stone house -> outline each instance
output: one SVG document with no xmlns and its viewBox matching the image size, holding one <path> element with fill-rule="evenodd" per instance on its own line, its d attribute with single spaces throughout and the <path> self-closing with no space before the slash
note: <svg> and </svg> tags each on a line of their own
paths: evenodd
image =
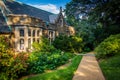
<svg viewBox="0 0 120 80">
<path fill-rule="evenodd" d="M 9 9 L 10 13 L 4 14 L 4 12 L 2 8 L 0 10 L 0 33 L 1 35 L 5 35 L 5 34 L 9 35 L 10 39 L 11 47 L 13 47 L 14 48 L 16 52 L 20 52 L 25 51 L 23 52 L 31 51 L 32 49 L 32 43 L 35 42 L 40 42 L 40 36 L 44 36 L 48 38 L 50 41 L 50 42 L 54 40 L 56 36 L 63 35 L 74 35 L 74 29 L 73 27 L 73 32 L 68 25 L 67 27 L 63 14 L 62 13 L 62 8 L 60 8 L 60 10 L 59 14 L 53 14 L 49 12 L 39 9 L 33 7 L 25 4 L 19 3 L 15 1 L 7 0 L 5 0 L 4 4 L 6 5 L 7 9 Z"/>
</svg>

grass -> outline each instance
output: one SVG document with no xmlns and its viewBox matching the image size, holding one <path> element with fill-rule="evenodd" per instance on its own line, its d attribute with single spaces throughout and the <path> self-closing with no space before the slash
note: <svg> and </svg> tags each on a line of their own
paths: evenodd
<svg viewBox="0 0 120 80">
<path fill-rule="evenodd" d="M 30 77 L 24 80 L 72 80 L 72 78 L 74 74 L 74 72 L 77 68 L 82 58 L 82 56 L 78 56 L 80 55 L 76 56 L 72 59 L 72 60 L 71 64 L 67 67 L 63 69 L 53 71 L 53 72 L 46 73 L 40 74 L 36 76 Z"/>
<path fill-rule="evenodd" d="M 116 55 L 116 56 L 111 57 L 100 61 L 99 63 L 104 75 L 106 79 L 107 80 L 120 80 L 120 55 Z"/>
</svg>

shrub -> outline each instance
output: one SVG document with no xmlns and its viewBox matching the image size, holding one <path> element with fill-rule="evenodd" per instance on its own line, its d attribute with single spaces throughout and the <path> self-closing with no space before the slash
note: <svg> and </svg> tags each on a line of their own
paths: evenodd
<svg viewBox="0 0 120 80">
<path fill-rule="evenodd" d="M 21 53 L 17 54 L 19 55 L 13 55 L 11 52 L 10 54 L 11 50 L 9 53 L 1 53 L 2 57 L 1 55 L 0 62 L 0 66 L 1 64 L 0 69 L 1 67 L 0 71 L 1 70 L 0 74 L 1 73 L 0 77 L 7 76 L 5 78 L 7 79 L 8 78 L 12 80 L 13 79 L 18 78 L 18 76 L 22 76 L 22 74 L 25 70 L 26 72 L 27 65 L 26 60 L 27 62 L 27 56 L 26 56 Z M 4 78 L 3 80 L 5 80 Z"/>
<path fill-rule="evenodd" d="M 26 56 L 25 56 L 21 53 L 20 53 L 17 55 L 14 54 L 13 49 L 10 49 L 8 45 L 8 41 L 7 43 L 6 40 L 8 38 L 3 37 L 0 37 L 0 80 L 14 80 L 14 79 L 19 77 L 17 76 L 22 74 L 21 73 L 25 71 L 27 66 L 26 59 L 27 59 Z"/>
<path fill-rule="evenodd" d="M 8 46 L 9 42 L 7 41 L 9 41 L 7 37 L 1 36 L 0 37 L 0 52 L 3 53 L 1 52 L 6 52 L 6 49 L 8 49 Z"/>
<path fill-rule="evenodd" d="M 120 34 L 116 34 L 118 35 L 112 35 L 106 39 L 101 43 L 100 44 L 95 50 L 96 52 L 96 56 L 99 58 L 103 58 L 115 55 L 116 54 L 120 51 Z"/>
<path fill-rule="evenodd" d="M 56 49 L 51 45 L 50 44 L 49 40 L 46 38 L 42 36 L 41 37 L 40 39 L 42 40 L 38 43 L 39 42 L 34 42 L 32 46 L 33 46 L 34 50 L 34 51 L 39 52 L 50 52 Z"/>
<path fill-rule="evenodd" d="M 76 53 L 81 52 L 83 47 L 82 38 L 75 36 L 68 36 L 70 37 L 63 35 L 64 36 L 60 35 L 62 36 L 57 37 L 54 41 L 53 43 L 54 47 L 63 51 L 69 52 L 73 52 Z"/>
<path fill-rule="evenodd" d="M 72 56 L 73 58 L 73 54 L 69 53 L 65 53 L 58 50 L 57 50 L 54 52 L 49 53 L 51 52 L 43 52 L 35 53 L 35 52 L 31 54 L 30 54 L 28 62 L 29 62 L 28 70 L 26 71 L 29 71 L 30 74 L 35 73 L 41 73 L 45 71 L 46 70 L 50 70 L 55 69 L 59 66 L 66 63 Z"/>
</svg>

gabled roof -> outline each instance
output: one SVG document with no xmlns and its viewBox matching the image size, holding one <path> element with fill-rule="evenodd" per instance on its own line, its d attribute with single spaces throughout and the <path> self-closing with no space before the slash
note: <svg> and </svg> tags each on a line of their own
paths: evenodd
<svg viewBox="0 0 120 80">
<path fill-rule="evenodd" d="M 24 14 L 34 17 L 39 18 L 46 22 L 49 22 L 49 16 L 54 14 L 40 9 L 39 9 L 26 4 L 20 3 L 19 2 L 6 0 L 5 5 L 6 3 L 7 8 L 13 13 L 11 14 Z"/>
<path fill-rule="evenodd" d="M 56 19 L 57 21 L 58 15 L 59 14 L 53 14 L 55 15 L 50 15 L 49 17 L 50 23 L 55 23 Z"/>
<path fill-rule="evenodd" d="M 50 15 L 54 15 L 54 14 L 40 9 L 33 7 L 32 6 L 17 2 L 13 0 L 5 0 L 5 4 L 9 10 L 10 10 L 12 14 L 22 14 L 20 15 L 25 14 L 29 16 L 41 19 L 45 22 L 51 22 L 49 21 L 49 17 Z M 6 20 L 2 13 L 1 8 L 0 11 L 0 33 L 9 33 L 10 31 L 10 29 L 6 22 Z"/>
</svg>

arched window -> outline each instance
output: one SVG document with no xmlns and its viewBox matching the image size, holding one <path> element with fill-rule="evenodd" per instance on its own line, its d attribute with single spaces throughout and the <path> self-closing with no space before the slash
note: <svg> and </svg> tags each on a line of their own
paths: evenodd
<svg viewBox="0 0 120 80">
<path fill-rule="evenodd" d="M 24 50 L 24 39 L 20 39 L 20 50 Z"/>
<path fill-rule="evenodd" d="M 24 37 L 24 29 L 20 29 L 20 37 Z"/>
</svg>

